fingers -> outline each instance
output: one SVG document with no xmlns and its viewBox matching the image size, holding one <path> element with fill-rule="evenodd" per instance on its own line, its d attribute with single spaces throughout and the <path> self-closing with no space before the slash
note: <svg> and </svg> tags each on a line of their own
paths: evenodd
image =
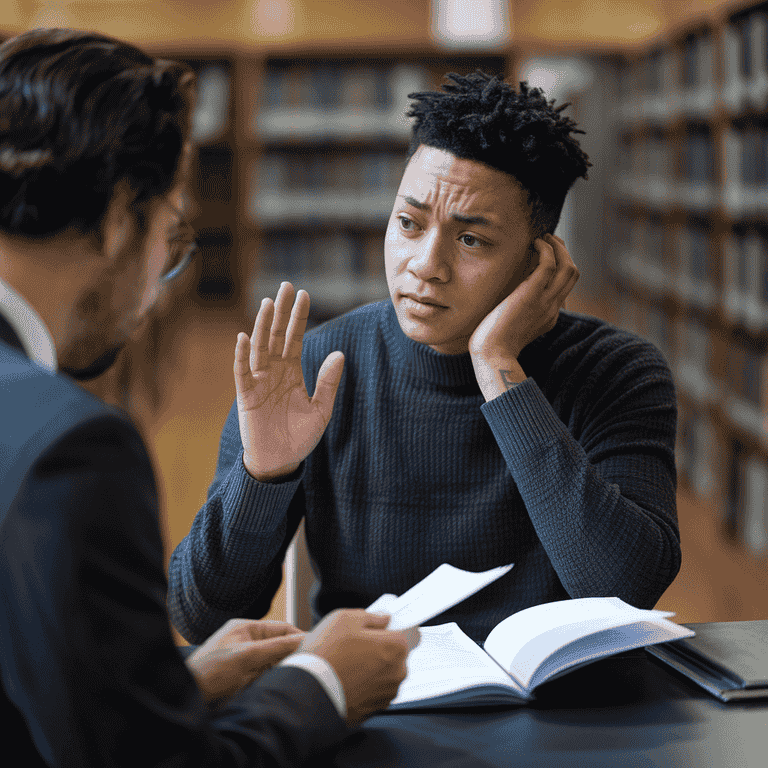
<svg viewBox="0 0 768 768">
<path fill-rule="evenodd" d="M 294 288 L 290 282 L 282 282 L 274 302 L 268 296 L 262 300 L 251 337 L 250 356 L 250 370 L 254 373 L 267 365 L 268 357 L 301 358 L 303 338 L 309 314 L 310 300 L 306 291 L 301 290 L 297 293 L 294 302 Z M 238 350 L 236 346 L 236 374 L 243 375 L 247 373 L 242 363 L 242 356 L 237 358 Z"/>
<path fill-rule="evenodd" d="M 267 359 L 269 352 L 269 329 L 273 320 L 274 310 L 274 306 L 270 298 L 263 298 L 254 326 L 250 341 L 250 371 L 255 372 L 266 366 Z"/>
<path fill-rule="evenodd" d="M 287 622 L 264 620 L 252 620 L 248 627 L 249 636 L 254 640 L 263 640 L 275 637 L 293 635 L 297 635 L 303 637 L 306 633 L 302 630 Z"/>
<path fill-rule="evenodd" d="M 291 317 L 294 300 L 294 289 L 291 283 L 287 282 L 282 282 L 278 291 L 274 306 L 274 313 L 269 340 L 269 356 L 282 357 L 285 349 L 286 330 Z"/>
<path fill-rule="evenodd" d="M 291 311 L 289 323 L 285 337 L 285 342 L 282 355 L 285 359 L 301 357 L 303 342 L 303 338 L 309 314 L 310 304 L 309 296 L 306 291 L 300 289 L 296 296 L 295 302 Z"/>
<path fill-rule="evenodd" d="M 238 650 L 240 668 L 249 681 L 259 676 L 299 649 L 302 637 L 298 635 L 283 635 L 249 643 Z"/>
<path fill-rule="evenodd" d="M 536 242 L 542 242 L 541 251 L 542 255 L 540 262 L 545 261 L 550 278 L 546 286 L 546 298 L 560 307 L 578 279 L 579 273 L 562 239 L 551 234 L 546 234 Z"/>
<path fill-rule="evenodd" d="M 337 351 L 328 355 L 319 370 L 314 394 L 311 400 L 312 405 L 320 408 L 325 424 L 329 422 L 339 384 L 343 373 L 344 363 L 344 354 Z"/>
<path fill-rule="evenodd" d="M 363 626 L 371 628 L 383 629 L 387 627 L 391 619 L 391 616 L 387 614 L 366 613 L 364 617 L 364 622 Z"/>
<path fill-rule="evenodd" d="M 557 270 L 558 265 L 554 251 L 550 243 L 546 239 L 546 234 L 543 238 L 537 238 L 534 242 L 534 246 L 538 253 L 538 263 L 528 278 L 534 283 L 538 283 L 537 287 L 542 291 L 548 288 Z"/>
</svg>

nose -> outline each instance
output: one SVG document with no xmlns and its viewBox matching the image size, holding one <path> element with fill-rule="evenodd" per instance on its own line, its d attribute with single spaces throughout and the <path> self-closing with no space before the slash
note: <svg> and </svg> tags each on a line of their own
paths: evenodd
<svg viewBox="0 0 768 768">
<path fill-rule="evenodd" d="M 430 281 L 447 282 L 450 277 L 450 268 L 447 258 L 446 244 L 438 229 L 434 228 L 425 233 L 415 246 L 415 254 L 409 259 L 408 270 L 425 282 Z"/>
</svg>

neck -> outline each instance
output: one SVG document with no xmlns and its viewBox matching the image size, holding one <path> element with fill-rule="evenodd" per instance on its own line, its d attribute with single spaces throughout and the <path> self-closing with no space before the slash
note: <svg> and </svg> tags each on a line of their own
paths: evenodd
<svg viewBox="0 0 768 768">
<path fill-rule="evenodd" d="M 84 244 L 82 240 L 58 238 L 43 245 L 25 242 L 23 248 L 16 243 L 3 238 L 0 242 L 0 278 L 8 285 L 36 311 L 47 328 L 57 349 L 62 350 L 68 346 L 76 326 L 74 315 L 75 300 L 87 289 L 89 271 L 84 263 Z"/>
</svg>

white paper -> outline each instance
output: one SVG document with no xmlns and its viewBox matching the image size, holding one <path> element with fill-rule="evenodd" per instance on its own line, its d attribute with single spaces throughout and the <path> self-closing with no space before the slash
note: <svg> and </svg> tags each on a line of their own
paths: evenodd
<svg viewBox="0 0 768 768">
<path fill-rule="evenodd" d="M 428 576 L 400 596 L 393 599 L 391 595 L 385 594 L 365 609 L 371 612 L 389 613 L 392 617 L 388 629 L 399 630 L 416 626 L 440 614 L 509 572 L 514 565 L 501 566 L 481 573 L 469 572 L 444 563 L 437 568 Z"/>
<path fill-rule="evenodd" d="M 408 675 L 401 684 L 393 704 L 418 701 L 476 686 L 498 684 L 522 693 L 520 689 L 508 675 L 454 623 L 420 628 L 421 642 L 409 655 L 406 662 Z"/>
</svg>

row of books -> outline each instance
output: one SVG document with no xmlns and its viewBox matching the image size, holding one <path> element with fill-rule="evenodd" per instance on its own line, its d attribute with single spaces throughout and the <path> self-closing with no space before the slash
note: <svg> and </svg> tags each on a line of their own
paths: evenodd
<svg viewBox="0 0 768 768">
<path fill-rule="evenodd" d="M 722 197 L 723 207 L 734 216 L 753 216 L 768 213 L 768 128 L 759 126 L 740 129 L 728 129 L 724 135 L 724 164 L 725 168 Z"/>
<path fill-rule="evenodd" d="M 405 153 L 401 151 L 388 151 L 373 148 L 352 152 L 336 152 L 304 150 L 300 152 L 285 152 L 273 151 L 265 152 L 252 167 L 252 179 L 257 191 L 278 193 L 282 192 L 379 191 L 394 192 L 399 185 L 405 165 Z"/>
<path fill-rule="evenodd" d="M 651 341 L 662 353 L 670 366 L 677 386 L 692 402 L 703 408 L 722 406 L 733 423 L 768 447 L 768 433 L 763 406 L 766 356 L 759 350 L 737 342 L 729 347 L 727 360 L 719 375 L 714 377 L 711 368 L 711 332 L 705 325 L 690 317 L 677 318 L 673 321 L 660 305 L 641 303 L 626 293 L 620 303 L 619 325 Z"/>
<path fill-rule="evenodd" d="M 282 63 L 276 61 L 270 62 L 265 74 L 261 95 L 261 109 L 291 107 L 319 107 L 325 109 L 335 109 L 340 107 L 369 106 L 385 109 L 391 105 L 393 85 L 399 74 L 398 66 L 383 64 L 375 66 L 337 61 L 323 60 L 306 62 L 299 64 L 289 61 Z"/>
<path fill-rule="evenodd" d="M 679 144 L 679 162 L 675 163 L 678 144 L 674 144 L 658 133 L 624 139 L 619 145 L 618 166 L 621 190 L 624 194 L 647 203 L 671 203 L 678 199 L 683 203 L 692 198 L 691 189 L 697 187 L 706 192 L 698 197 L 713 205 L 719 201 L 732 216 L 760 215 L 768 212 L 768 127 L 756 125 L 742 128 L 734 127 L 724 130 L 722 148 L 724 177 L 721 194 L 716 196 L 711 188 L 716 184 L 716 143 L 707 131 L 693 131 L 685 136 Z M 676 175 L 673 170 L 676 165 L 679 171 Z"/>
<path fill-rule="evenodd" d="M 739 112 L 748 108 L 762 109 L 768 106 L 768 16 L 763 8 L 747 12 L 733 19 L 723 30 L 723 82 L 721 94 L 722 101 L 726 108 L 734 112 Z"/>
<path fill-rule="evenodd" d="M 192 125 L 191 138 L 198 145 L 220 142 L 226 133 L 228 127 L 231 108 L 230 103 L 230 76 L 228 68 L 223 63 L 212 63 L 203 66 L 197 70 L 197 95 L 195 107 L 192 117 Z"/>
<path fill-rule="evenodd" d="M 346 231 L 329 231 L 321 234 L 280 230 L 265 233 L 261 240 L 259 263 L 266 265 L 271 271 L 290 276 L 298 273 L 315 274 L 348 274 L 351 278 L 379 270 L 383 275 L 383 235 L 379 233 L 371 235 Z"/>
<path fill-rule="evenodd" d="M 713 309 L 719 298 L 726 317 L 756 333 L 768 331 L 768 232 L 762 227 L 739 227 L 722 238 L 722 247 L 717 249 L 705 223 L 692 223 L 670 229 L 659 218 L 635 219 L 618 213 L 611 259 L 618 271 L 629 283 L 642 286 L 663 295 L 672 292 L 685 303 L 706 310 Z M 722 283 L 719 293 L 712 279 L 713 264 L 722 259 Z"/>
<path fill-rule="evenodd" d="M 754 332 L 768 331 L 768 237 L 763 229 L 746 229 L 731 234 L 725 240 L 723 247 L 723 311 L 732 321 L 740 322 Z"/>
<path fill-rule="evenodd" d="M 736 533 L 747 546 L 749 550 L 758 556 L 768 554 L 768 517 L 765 512 L 768 507 L 768 464 L 764 456 L 754 453 L 743 455 L 738 453 L 734 458 L 735 482 L 731 500 L 736 509 L 736 518 L 739 522 Z"/>
<path fill-rule="evenodd" d="M 679 162 L 675 162 L 672 145 L 658 135 L 636 137 L 631 141 L 625 140 L 620 144 L 617 181 L 617 190 L 622 197 L 653 207 L 667 206 L 676 204 L 694 211 L 707 212 L 718 204 L 719 198 L 716 192 L 715 160 L 714 143 L 707 132 L 691 132 L 681 141 Z"/>
<path fill-rule="evenodd" d="M 768 14 L 762 6 L 734 17 L 725 25 L 719 38 L 706 30 L 687 36 L 680 47 L 670 46 L 654 50 L 623 70 L 620 81 L 620 114 L 627 123 L 642 120 L 668 122 L 687 114 L 709 116 L 717 105 L 730 113 L 741 113 L 750 109 L 761 110 L 768 105 Z M 715 45 L 720 45 L 722 76 L 719 82 L 716 77 L 715 58 Z"/>
<path fill-rule="evenodd" d="M 400 64 L 384 67 L 350 66 L 325 62 L 314 65 L 279 68 L 267 67 L 262 84 L 252 86 L 259 89 L 259 98 L 254 99 L 256 109 L 251 118 L 250 129 L 253 135 L 268 141 L 339 138 L 389 138 L 403 141 L 409 137 L 410 121 L 404 116 L 409 104 L 408 93 L 430 90 L 433 86 L 429 71 L 417 65 Z M 231 80 L 229 68 L 222 61 L 197 66 L 197 102 L 193 117 L 192 139 L 198 144 L 215 143 L 226 134 L 231 111 Z"/>
<path fill-rule="evenodd" d="M 680 405 L 678 420 L 678 438 L 676 446 L 676 464 L 680 477 L 686 481 L 700 497 L 709 498 L 715 490 L 716 482 L 713 470 L 714 466 L 712 453 L 717 441 L 711 422 L 706 412 L 699 408 Z"/>
<path fill-rule="evenodd" d="M 646 121 L 664 123 L 671 122 L 683 116 L 694 117 L 706 117 L 712 114 L 718 102 L 719 94 L 715 81 L 714 46 L 712 36 L 706 32 L 687 36 L 680 50 L 670 47 L 655 50 L 645 57 L 622 68 L 619 73 L 619 92 L 618 115 L 621 122 L 628 125 Z"/>
<path fill-rule="evenodd" d="M 680 408 L 676 462 L 679 473 L 700 497 L 711 498 L 717 486 L 714 467 L 719 467 L 722 473 L 731 517 L 736 521 L 736 535 L 755 556 L 765 556 L 768 552 L 768 463 L 763 455 L 755 451 L 745 452 L 721 445 L 707 410 L 699 407 L 682 405 Z M 731 463 L 730 471 L 727 475 L 722 469 Z"/>
<path fill-rule="evenodd" d="M 317 66 L 294 66 L 267 69 L 258 106 L 251 119 L 251 132 L 265 141 L 275 143 L 300 140 L 320 141 L 354 139 L 389 139 L 403 142 L 409 138 L 411 124 L 405 113 L 410 105 L 408 94 L 433 89 L 432 77 L 427 69 L 417 65 L 401 64 L 380 68 L 325 63 Z"/>
<path fill-rule="evenodd" d="M 341 225 L 353 223 L 384 228 L 391 214 L 404 166 L 404 154 L 371 150 L 355 154 L 331 155 L 320 153 L 305 155 L 284 155 L 269 153 L 251 167 L 251 184 L 247 205 L 247 212 L 252 222 L 264 227 L 278 227 L 287 224 L 299 225 L 315 222 L 323 222 Z"/>
<path fill-rule="evenodd" d="M 266 233 L 260 242 L 258 253 L 253 255 L 253 262 L 259 265 L 250 290 L 251 310 L 255 314 L 263 296 L 275 296 L 282 280 L 290 279 L 297 290 L 302 288 L 309 293 L 313 316 L 326 318 L 342 313 L 362 304 L 383 299 L 389 295 L 384 270 L 384 245 L 382 233 L 368 234 L 332 230 L 319 234 L 311 234 L 306 232 L 276 231 Z"/>
</svg>

